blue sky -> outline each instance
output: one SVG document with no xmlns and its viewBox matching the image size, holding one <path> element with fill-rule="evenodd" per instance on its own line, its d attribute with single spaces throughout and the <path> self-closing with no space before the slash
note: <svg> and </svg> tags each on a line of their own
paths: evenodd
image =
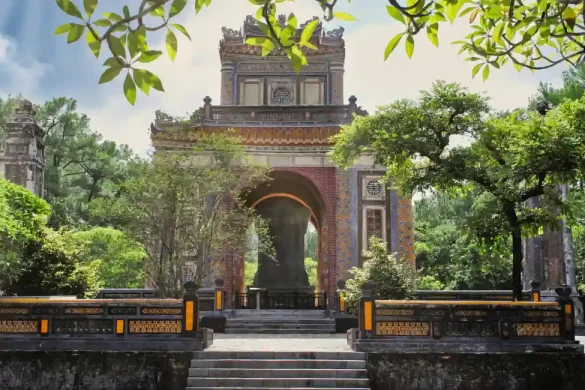
<svg viewBox="0 0 585 390">
<path fill-rule="evenodd" d="M 140 94 L 134 108 L 127 103 L 122 94 L 122 79 L 99 87 L 97 82 L 103 70 L 102 64 L 108 54 L 104 51 L 97 61 L 83 41 L 67 46 L 64 36 L 53 36 L 55 26 L 71 21 L 71 17 L 62 13 L 53 0 L 1 0 L 0 23 L 0 95 L 21 94 L 38 104 L 54 97 L 65 96 L 75 98 L 79 103 L 79 110 L 89 115 L 92 120 L 92 127 L 109 139 L 128 144 L 137 152 L 142 154 L 150 148 L 148 128 L 154 117 L 154 110 L 161 108 L 173 115 L 182 116 L 200 106 L 204 96 L 209 95 L 217 103 L 219 99 L 220 69 L 218 46 L 223 26 L 239 28 L 247 13 L 253 13 L 255 8 L 245 0 L 213 0 L 212 6 L 195 16 L 191 0 L 180 19 L 193 37 L 193 43 L 180 37 L 178 55 L 174 63 L 165 56 L 147 68 L 160 76 L 166 89 L 165 93 L 152 92 L 149 97 Z M 384 0 L 355 0 L 350 4 L 340 0 L 340 9 L 353 14 L 359 22 L 344 23 L 346 46 L 345 98 L 354 95 L 358 97 L 358 103 L 372 112 L 377 105 L 384 105 L 400 98 L 415 98 L 419 90 L 428 88 L 434 80 L 456 81 L 478 92 L 485 92 L 492 97 L 492 104 L 499 109 L 519 107 L 525 105 L 529 96 L 533 95 L 540 81 L 549 82 L 558 85 L 563 66 L 533 74 L 527 71 L 518 73 L 512 67 L 492 73 L 488 82 L 471 78 L 471 64 L 457 55 L 458 47 L 449 44 L 464 35 L 469 27 L 463 23 L 442 27 L 439 49 L 432 46 L 424 35 L 417 38 L 414 57 L 409 61 L 401 45 L 388 61 L 383 62 L 383 52 L 387 43 L 402 27 L 387 15 Z M 298 0 L 281 8 L 284 13 L 294 9 L 301 21 L 321 13 L 313 0 Z M 123 3 L 136 10 L 140 0 L 100 0 L 97 12 L 114 11 L 120 13 Z M 162 33 L 148 41 L 151 47 L 162 46 Z M 332 23 L 325 27 L 336 28 L 338 23 Z"/>
</svg>

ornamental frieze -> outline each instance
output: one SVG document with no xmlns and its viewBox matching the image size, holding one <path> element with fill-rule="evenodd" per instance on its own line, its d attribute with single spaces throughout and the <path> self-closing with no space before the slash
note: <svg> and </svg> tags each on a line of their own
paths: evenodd
<svg viewBox="0 0 585 390">
<path fill-rule="evenodd" d="M 262 63 L 238 63 L 238 71 L 245 72 L 290 72 L 294 71 L 292 64 L 289 60 L 288 62 L 278 63 L 260 62 Z M 327 71 L 327 63 L 309 63 L 302 69 L 305 71 L 316 71 L 323 72 Z"/>
<path fill-rule="evenodd" d="M 331 145 L 330 138 L 339 132 L 339 127 L 310 127 L 306 128 L 294 127 L 248 127 L 231 129 L 235 137 L 241 138 L 244 144 L 250 146 L 276 145 L 281 146 L 300 146 L 304 145 L 311 146 L 326 146 Z M 228 128 L 210 127 L 193 129 L 187 131 L 162 131 L 152 136 L 153 140 L 162 141 L 162 140 L 191 141 L 195 141 L 200 138 L 203 134 L 214 134 L 228 132 Z"/>
</svg>

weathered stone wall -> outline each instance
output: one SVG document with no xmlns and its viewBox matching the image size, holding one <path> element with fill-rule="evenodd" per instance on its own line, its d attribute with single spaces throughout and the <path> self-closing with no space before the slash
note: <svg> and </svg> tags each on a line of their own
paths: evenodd
<svg viewBox="0 0 585 390">
<path fill-rule="evenodd" d="M 585 354 L 557 354 L 553 353 L 541 354 L 458 354 L 454 355 L 426 353 L 409 354 L 397 353 L 369 353 L 366 358 L 372 390 L 521 390 L 525 389 L 536 390 L 580 390 L 585 389 Z"/>
<path fill-rule="evenodd" d="M 67 390 L 71 389 L 98 390 L 138 389 L 145 390 L 184 390 L 187 384 L 188 371 L 193 353 L 187 352 L 55 352 L 0 351 L 0 389 L 39 390 Z"/>
</svg>

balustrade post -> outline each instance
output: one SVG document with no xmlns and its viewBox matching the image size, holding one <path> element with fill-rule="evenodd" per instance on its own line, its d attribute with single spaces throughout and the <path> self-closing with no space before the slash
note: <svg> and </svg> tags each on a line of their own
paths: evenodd
<svg viewBox="0 0 585 390">
<path fill-rule="evenodd" d="M 224 308 L 224 292 L 223 288 L 224 284 L 224 280 L 219 278 L 215 280 L 215 285 L 216 285 L 214 297 L 214 311 L 216 311 L 223 312 Z"/>
<path fill-rule="evenodd" d="M 560 331 L 562 337 L 566 340 L 575 341 L 575 321 L 574 304 L 573 300 L 570 295 L 572 291 L 570 287 L 566 285 L 554 289 L 558 296 L 557 301 L 561 308 L 561 327 Z"/>
<path fill-rule="evenodd" d="M 327 291 L 325 290 L 321 291 L 323 292 L 323 297 L 324 309 L 327 310 L 328 308 L 328 304 Z"/>
<path fill-rule="evenodd" d="M 209 120 L 213 119 L 212 107 L 211 105 L 212 99 L 208 96 L 207 96 L 203 99 L 204 103 L 204 118 L 205 120 Z"/>
<path fill-rule="evenodd" d="M 533 280 L 530 282 L 531 288 L 531 298 L 533 302 L 540 302 L 541 300 L 540 286 L 540 282 Z"/>
<path fill-rule="evenodd" d="M 200 286 L 196 283 L 192 281 L 189 281 L 184 284 L 185 293 L 183 297 L 183 313 L 182 336 L 185 337 L 196 338 L 199 326 L 199 305 L 197 291 Z"/>
<path fill-rule="evenodd" d="M 375 317 L 376 305 L 374 296 L 375 286 L 373 282 L 370 281 L 365 283 L 362 289 L 362 296 L 360 300 L 359 311 L 359 329 L 361 338 L 373 338 L 375 335 Z"/>
<path fill-rule="evenodd" d="M 344 291 L 346 281 L 344 279 L 340 279 L 337 284 L 338 288 L 336 292 L 337 294 L 337 299 L 338 309 L 339 313 L 347 313 L 346 301 Z"/>
</svg>

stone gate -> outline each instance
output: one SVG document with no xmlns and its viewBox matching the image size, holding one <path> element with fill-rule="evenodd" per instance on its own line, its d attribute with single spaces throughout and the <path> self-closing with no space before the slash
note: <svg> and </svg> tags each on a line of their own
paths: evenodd
<svg viewBox="0 0 585 390">
<path fill-rule="evenodd" d="M 352 95 L 344 105 L 344 70 L 345 48 L 342 28 L 327 31 L 319 24 L 310 40 L 319 49 L 307 51 L 308 64 L 297 74 L 286 56 L 276 51 L 262 58 L 260 48 L 244 44 L 247 38 L 264 36 L 254 18 L 249 15 L 240 30 L 224 28 L 219 51 L 221 62 L 221 105 L 214 105 L 209 97 L 205 97 L 202 116 L 192 121 L 188 132 L 172 132 L 172 127 L 185 125 L 168 118 L 159 118 L 151 127 L 151 138 L 156 151 L 184 149 L 196 132 L 214 133 L 231 130 L 241 137 L 252 160 L 270 166 L 272 179 L 269 185 L 257 187 L 247 198 L 248 203 L 256 207 L 259 213 L 278 213 L 290 229 L 294 214 L 313 224 L 318 232 L 318 273 L 317 290 L 326 291 L 329 297 L 333 297 L 339 280 L 347 278 L 349 268 L 360 265 L 360 252 L 366 249 L 368 236 L 376 236 L 386 241 L 390 250 L 404 255 L 414 264 L 412 202 L 377 182 L 384 174 L 384 169 L 373 165 L 372 158 L 364 157 L 346 171 L 337 167 L 326 157 L 331 145 L 330 137 L 338 133 L 342 125 L 351 123 L 354 115 L 368 115 L 356 104 L 357 99 Z M 223 279 L 227 297 L 226 305 L 230 308 L 235 293 L 244 289 L 243 253 L 235 251 L 217 261 L 213 268 L 214 274 L 209 280 Z M 296 244 L 282 243 L 281 252 L 292 258 L 286 271 L 259 270 L 257 282 L 268 288 L 276 286 L 276 279 L 290 287 L 304 287 L 303 276 L 287 277 L 298 272 L 298 258 L 303 250 L 289 245 L 303 245 L 297 238 Z M 281 216 L 286 210 L 292 215 L 289 221 Z M 335 299 L 329 299 L 329 307 L 335 307 Z M 299 36 L 306 23 L 296 31 Z M 282 16 L 278 19 L 284 24 L 287 19 Z"/>
</svg>

